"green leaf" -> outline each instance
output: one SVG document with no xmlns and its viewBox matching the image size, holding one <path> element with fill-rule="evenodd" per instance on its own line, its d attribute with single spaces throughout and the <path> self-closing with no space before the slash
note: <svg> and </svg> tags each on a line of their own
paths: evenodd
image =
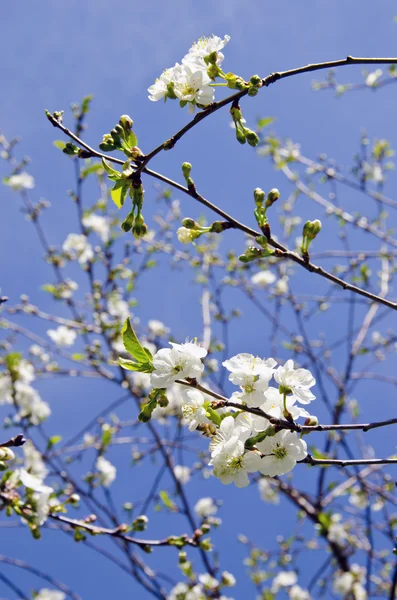
<svg viewBox="0 0 397 600">
<path fill-rule="evenodd" d="M 103 157 L 102 159 L 102 163 L 103 167 L 106 171 L 111 179 L 115 181 L 119 180 L 121 177 L 121 173 L 111 167 Z"/>
<path fill-rule="evenodd" d="M 123 206 L 128 189 L 128 185 L 123 181 L 117 181 L 115 185 L 111 190 L 111 196 L 113 201 L 119 209 Z"/>
<path fill-rule="evenodd" d="M 126 142 L 130 147 L 138 146 L 138 140 L 136 134 L 131 130 L 129 130 L 126 134 L 125 136 Z"/>
<path fill-rule="evenodd" d="M 159 491 L 159 495 L 162 501 L 166 507 L 174 512 L 178 511 L 177 505 L 169 498 L 168 493 L 164 490 Z"/>
<path fill-rule="evenodd" d="M 138 363 L 125 358 L 119 357 L 118 361 L 120 366 L 125 369 L 128 370 L 146 373 L 151 373 L 154 369 L 152 364 L 148 362 L 142 363 Z"/>
<path fill-rule="evenodd" d="M 45 284 L 41 286 L 41 288 L 42 290 L 48 292 L 52 294 L 56 293 L 57 289 L 55 285 L 51 284 Z"/>
<path fill-rule="evenodd" d="M 62 440 L 62 436 L 58 436 L 60 435 L 56 436 L 52 436 L 51 438 L 49 438 L 47 445 L 47 450 L 49 450 L 58 443 Z"/>
<path fill-rule="evenodd" d="M 83 169 L 80 174 L 81 178 L 85 178 L 89 175 L 103 170 L 103 168 L 102 164 L 98 162 L 90 165 Z"/>
<path fill-rule="evenodd" d="M 128 353 L 140 363 L 144 363 L 148 362 L 151 358 L 151 353 L 145 350 L 142 346 L 139 341 L 132 326 L 129 318 L 128 317 L 124 324 L 121 332 L 124 346 Z"/>
<path fill-rule="evenodd" d="M 257 444 L 263 441 L 266 437 L 270 437 L 275 436 L 276 432 L 274 427 L 268 427 L 265 431 L 261 432 L 257 435 L 254 437 L 247 439 L 245 443 L 245 448 L 247 449 L 251 449 Z"/>
<path fill-rule="evenodd" d="M 275 118 L 273 117 L 264 117 L 266 118 L 259 119 L 257 123 L 257 125 L 258 129 L 262 129 L 267 126 L 271 124 L 275 121 Z"/>
<path fill-rule="evenodd" d="M 62 150 L 65 148 L 66 144 L 66 143 L 61 140 L 55 140 L 53 143 L 54 146 Z"/>
<path fill-rule="evenodd" d="M 84 97 L 81 105 L 81 113 L 84 114 L 88 113 L 93 96 L 91 95 L 87 95 L 89 96 Z"/>
</svg>

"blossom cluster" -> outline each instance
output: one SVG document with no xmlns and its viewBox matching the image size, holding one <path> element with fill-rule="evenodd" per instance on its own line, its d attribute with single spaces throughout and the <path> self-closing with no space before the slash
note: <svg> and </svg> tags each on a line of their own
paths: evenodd
<svg viewBox="0 0 397 600">
<path fill-rule="evenodd" d="M 310 389 L 315 385 L 315 380 L 309 370 L 295 367 L 293 361 L 289 359 L 282 367 L 273 358 L 263 359 L 243 352 L 223 362 L 223 366 L 229 371 L 229 380 L 240 389 L 232 394 L 230 400 L 219 407 L 203 388 L 199 389 L 193 386 L 181 386 L 182 404 L 181 408 L 184 420 L 189 429 L 201 431 L 211 438 L 209 449 L 211 454 L 210 464 L 215 475 L 225 484 L 235 483 L 236 487 L 246 487 L 249 483 L 248 474 L 256 472 L 272 477 L 290 472 L 296 464 L 307 456 L 306 442 L 294 431 L 287 427 L 301 416 L 314 422 L 315 418 L 304 408 L 316 398 Z M 202 359 L 206 357 L 207 351 L 195 343 L 190 342 L 183 344 L 171 343 L 171 348 L 160 349 L 153 357 L 153 370 L 150 377 L 152 386 L 158 389 L 172 387 L 176 381 L 189 380 L 197 381 L 204 369 Z M 283 428 L 274 426 L 270 419 L 282 420 L 287 426 Z M 249 413 L 250 408 L 260 409 L 264 415 Z M 269 385 L 273 378 L 278 386 Z"/>
<path fill-rule="evenodd" d="M 195 42 L 180 64 L 176 63 L 174 67 L 167 68 L 149 89 L 149 100 L 157 101 L 163 98 L 178 99 L 182 106 L 188 104 L 189 112 L 193 113 L 196 105 L 200 107 L 208 106 L 214 99 L 214 89 L 211 82 L 219 72 L 219 68 L 224 58 L 221 51 L 231 38 L 226 34 L 223 39 L 214 35 L 210 37 L 204 37 Z M 212 62 L 207 58 L 212 56 Z"/>
<path fill-rule="evenodd" d="M 31 425 L 37 425 L 51 414 L 50 406 L 41 399 L 39 393 L 30 384 L 35 378 L 34 368 L 32 364 L 22 358 L 13 368 L 13 373 L 4 371 L 0 376 L 0 405 L 9 404 L 13 404 L 19 409 L 13 421 L 17 422 L 23 419 L 27 419 Z"/>
</svg>

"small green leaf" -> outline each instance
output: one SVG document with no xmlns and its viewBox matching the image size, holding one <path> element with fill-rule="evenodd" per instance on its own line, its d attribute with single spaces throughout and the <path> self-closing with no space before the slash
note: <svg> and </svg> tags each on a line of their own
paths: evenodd
<svg viewBox="0 0 397 600">
<path fill-rule="evenodd" d="M 119 357 L 118 361 L 120 366 L 125 369 L 128 370 L 146 373 L 151 373 L 154 369 L 152 364 L 148 362 L 144 363 L 138 363 L 125 358 Z"/>
<path fill-rule="evenodd" d="M 174 512 L 178 511 L 177 505 L 169 498 L 168 493 L 164 490 L 159 491 L 159 495 L 162 501 L 166 507 L 170 510 Z"/>
<path fill-rule="evenodd" d="M 271 124 L 275 121 L 275 118 L 273 117 L 264 117 L 266 118 L 259 119 L 257 123 L 257 127 L 260 129 L 262 129 L 267 126 Z"/>
<path fill-rule="evenodd" d="M 102 159 L 102 163 L 103 167 L 106 171 L 111 179 L 112 177 L 115 182 L 121 178 L 121 173 L 111 167 L 103 157 Z"/>
<path fill-rule="evenodd" d="M 123 206 L 128 189 L 128 185 L 123 181 L 117 181 L 115 185 L 111 190 L 111 196 L 113 201 L 119 209 Z"/>
<path fill-rule="evenodd" d="M 101 163 L 95 163 L 88 166 L 84 169 L 81 171 L 80 175 L 82 179 L 86 178 L 89 175 L 103 170 L 103 167 Z"/>
<path fill-rule="evenodd" d="M 56 436 L 52 436 L 51 439 L 50 437 L 47 443 L 47 450 L 49 450 L 53 448 L 53 446 L 54 446 L 62 440 L 62 436 L 58 436 L 60 435 Z"/>
<path fill-rule="evenodd" d="M 151 354 L 146 350 L 142 347 L 131 325 L 130 319 L 128 317 L 124 324 L 121 332 L 124 346 L 128 353 L 140 363 L 144 363 L 148 362 L 151 358 Z"/>
<path fill-rule="evenodd" d="M 53 143 L 54 146 L 62 150 L 65 148 L 66 144 L 66 143 L 61 140 L 55 140 Z"/>
<path fill-rule="evenodd" d="M 246 449 L 250 449 L 252 448 L 257 444 L 263 441 L 266 437 L 270 437 L 274 436 L 276 432 L 274 427 L 270 427 L 265 430 L 266 431 L 261 432 L 257 435 L 254 437 L 247 439 L 245 443 L 245 447 Z"/>
<path fill-rule="evenodd" d="M 131 147 L 138 146 L 138 140 L 136 134 L 131 130 L 130 130 L 126 133 L 125 137 L 127 145 Z"/>
</svg>

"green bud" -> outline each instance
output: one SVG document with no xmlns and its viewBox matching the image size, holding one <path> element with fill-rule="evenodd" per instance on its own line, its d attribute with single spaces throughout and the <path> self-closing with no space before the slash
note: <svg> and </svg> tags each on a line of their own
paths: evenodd
<svg viewBox="0 0 397 600">
<path fill-rule="evenodd" d="M 193 219 L 190 218 L 186 218 L 182 220 L 182 224 L 185 228 L 190 229 L 195 229 L 199 226 L 198 225 Z"/>
<path fill-rule="evenodd" d="M 216 64 L 212 64 L 208 67 L 207 72 L 208 76 L 212 79 L 214 80 L 219 74 L 219 69 L 217 65 Z"/>
<path fill-rule="evenodd" d="M 236 85 L 235 86 L 236 81 L 238 78 L 238 76 L 230 72 L 225 75 L 225 79 L 230 89 L 235 89 Z"/>
<path fill-rule="evenodd" d="M 236 81 L 235 85 L 236 89 L 240 90 L 241 91 L 245 90 L 247 86 L 243 79 L 239 78 Z"/>
<path fill-rule="evenodd" d="M 179 554 L 179 564 L 183 564 L 186 563 L 187 559 L 187 553 L 184 551 L 180 551 Z"/>
<path fill-rule="evenodd" d="M 317 219 L 313 221 L 307 221 L 304 226 L 303 229 L 303 237 L 307 237 L 307 239 L 311 242 L 317 236 L 321 229 L 322 225 L 320 220 Z"/>
<path fill-rule="evenodd" d="M 190 163 L 186 162 L 185 161 L 182 165 L 182 170 L 184 178 L 187 179 L 190 177 L 191 169 L 192 171 L 192 166 Z"/>
<path fill-rule="evenodd" d="M 122 135 L 124 131 L 122 126 L 119 124 L 118 124 L 114 127 L 114 131 L 115 131 L 120 135 Z"/>
<path fill-rule="evenodd" d="M 121 127 L 125 130 L 131 130 L 133 126 L 133 120 L 127 115 L 122 115 L 119 120 L 119 123 Z"/>
<path fill-rule="evenodd" d="M 157 399 L 158 404 L 161 408 L 165 408 L 169 405 L 169 401 L 166 395 L 165 394 L 160 396 L 159 395 L 158 401 Z"/>
<path fill-rule="evenodd" d="M 174 91 L 174 83 L 173 81 L 167 84 L 167 97 L 171 99 L 177 99 L 177 97 Z"/>
<path fill-rule="evenodd" d="M 210 551 L 212 550 L 212 546 L 211 542 L 209 538 L 207 538 L 199 541 L 199 547 L 205 551 Z"/>
<path fill-rule="evenodd" d="M 134 224 L 134 210 L 132 210 L 127 216 L 123 223 L 121 224 L 121 228 L 126 232 L 130 231 L 132 228 Z"/>
<path fill-rule="evenodd" d="M 245 128 L 245 133 L 246 139 L 247 141 L 250 146 L 255 147 L 258 145 L 259 141 L 259 136 L 253 131 L 249 129 Z"/>
<path fill-rule="evenodd" d="M 218 220 L 211 225 L 210 231 L 214 233 L 222 233 L 224 230 L 224 224 Z"/>
<path fill-rule="evenodd" d="M 272 188 L 268 194 L 267 197 L 265 205 L 267 209 L 268 208 L 274 204 L 280 197 L 280 193 L 278 189 L 276 188 Z"/>
<path fill-rule="evenodd" d="M 254 191 L 254 197 L 256 205 L 259 207 L 262 205 L 265 197 L 265 192 L 260 188 L 256 188 Z"/>
<path fill-rule="evenodd" d="M 216 65 L 216 62 L 218 58 L 218 53 L 215 51 L 214 51 L 205 57 L 204 58 L 205 63 L 207 64 Z"/>
<path fill-rule="evenodd" d="M 135 224 L 135 226 L 133 228 L 133 232 L 135 237 L 138 238 L 144 237 L 148 232 L 148 228 L 146 224 L 144 223 L 142 224 Z"/>
<path fill-rule="evenodd" d="M 247 140 L 246 139 L 245 133 L 238 128 L 236 124 L 236 130 L 235 128 L 236 133 L 236 137 L 237 141 L 241 144 L 245 144 Z"/>
<path fill-rule="evenodd" d="M 259 91 L 259 88 L 255 86 L 250 86 L 252 87 L 249 87 L 247 92 L 248 96 L 253 97 L 257 95 Z"/>
<path fill-rule="evenodd" d="M 258 75 L 253 75 L 250 79 L 250 85 L 258 87 L 262 82 L 262 80 L 260 76 Z"/>
<path fill-rule="evenodd" d="M 232 105 L 232 106 L 230 109 L 230 113 L 234 121 L 241 121 L 241 120 L 243 117 L 242 113 L 240 108 Z"/>
<path fill-rule="evenodd" d="M 0 447 L 0 460 L 11 460 L 15 459 L 15 455 L 13 451 L 10 448 L 6 447 Z"/>
</svg>

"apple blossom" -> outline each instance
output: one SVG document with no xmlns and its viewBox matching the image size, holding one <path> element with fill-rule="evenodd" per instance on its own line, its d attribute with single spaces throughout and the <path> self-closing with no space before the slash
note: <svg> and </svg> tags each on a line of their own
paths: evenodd
<svg viewBox="0 0 397 600">
<path fill-rule="evenodd" d="M 315 385 L 315 380 L 310 371 L 301 368 L 295 369 L 293 360 L 288 360 L 284 366 L 279 366 L 276 370 L 274 376 L 275 380 L 279 383 L 282 393 L 293 394 L 297 397 L 298 401 L 304 404 L 309 403 L 316 398 L 309 388 Z"/>
<path fill-rule="evenodd" d="M 91 246 L 87 240 L 86 235 L 80 234 L 70 233 L 64 242 L 62 247 L 64 252 L 69 255 L 73 259 L 77 259 L 80 264 L 84 265 L 88 262 L 92 261 L 94 257 L 94 254 Z"/>
<path fill-rule="evenodd" d="M 204 368 L 201 359 L 205 357 L 207 353 L 205 349 L 194 343 L 177 344 L 170 342 L 172 349 L 166 348 L 161 349 L 153 356 L 153 364 L 154 370 L 151 375 L 151 384 L 157 388 L 165 388 L 177 379 L 190 378 L 196 378 L 200 376 Z"/>
<path fill-rule="evenodd" d="M 216 514 L 218 509 L 214 501 L 211 497 L 204 497 L 199 499 L 195 505 L 194 508 L 195 513 L 200 517 L 204 519 L 205 518 Z"/>
<path fill-rule="evenodd" d="M 99 235 L 103 243 L 109 242 L 109 231 L 110 229 L 108 220 L 106 217 L 98 215 L 92 213 L 92 214 L 87 215 L 82 218 L 82 223 L 86 228 L 90 229 Z"/>
<path fill-rule="evenodd" d="M 220 479 L 223 484 L 228 485 L 233 482 L 239 488 L 249 485 L 248 473 L 252 473 L 258 471 L 261 465 L 261 460 L 260 456 L 257 452 L 251 451 L 245 452 L 241 444 L 235 444 L 231 449 L 227 448 L 215 457 L 211 459 L 210 464 L 214 466 L 214 475 Z"/>
<path fill-rule="evenodd" d="M 257 448 L 263 455 L 259 469 L 262 474 L 270 476 L 282 475 L 292 470 L 295 466 L 297 461 L 304 459 L 307 455 L 307 447 L 306 442 L 299 438 L 297 434 L 288 430 L 283 430 L 272 436 L 268 436 L 261 442 L 257 444 Z"/>
<path fill-rule="evenodd" d="M 75 331 L 65 326 L 61 325 L 57 329 L 53 329 L 47 330 L 47 334 L 56 345 L 60 346 L 69 346 L 73 345 L 76 339 L 77 335 Z"/>
<path fill-rule="evenodd" d="M 259 287 L 263 287 L 265 288 L 267 287 L 276 281 L 276 275 L 272 272 L 268 270 L 262 270 L 257 273 L 251 277 L 251 283 Z"/>
<path fill-rule="evenodd" d="M 203 394 L 198 390 L 194 389 L 189 389 L 184 392 L 184 402 L 182 405 L 182 413 L 185 420 L 188 424 L 189 431 L 192 431 L 202 424 L 209 424 L 211 423 L 207 416 L 206 410 L 204 407 L 204 402 L 205 402 Z"/>
<path fill-rule="evenodd" d="M 184 466 L 180 465 L 176 465 L 174 468 L 174 474 L 177 480 L 183 485 L 187 483 L 190 479 L 190 471 L 189 467 Z"/>
<path fill-rule="evenodd" d="M 11 175 L 6 181 L 7 185 L 15 191 L 20 191 L 28 189 L 33 189 L 35 185 L 35 181 L 32 175 L 31 175 L 26 172 L 22 172 L 17 174 Z"/>
<path fill-rule="evenodd" d="M 46 588 L 42 588 L 35 597 L 35 600 L 65 600 L 66 596 L 66 594 L 60 591 L 56 590 L 51 590 Z"/>
<path fill-rule="evenodd" d="M 109 462 L 105 457 L 99 456 L 96 461 L 96 468 L 99 474 L 99 481 L 104 487 L 108 487 L 112 484 L 116 477 L 116 467 Z"/>
</svg>

